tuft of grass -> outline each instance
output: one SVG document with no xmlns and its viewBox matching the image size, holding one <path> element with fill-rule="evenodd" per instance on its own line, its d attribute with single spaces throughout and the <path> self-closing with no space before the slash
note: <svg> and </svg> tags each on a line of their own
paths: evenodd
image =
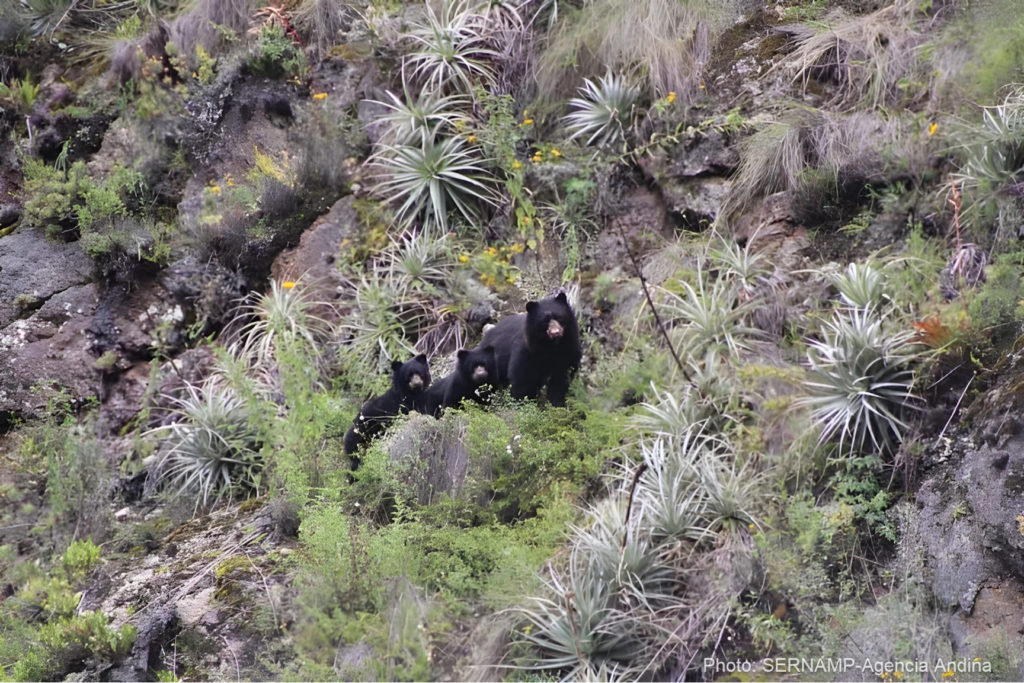
<svg viewBox="0 0 1024 683">
<path fill-rule="evenodd" d="M 571 131 L 570 140 L 579 137 L 586 137 L 585 144 L 590 145 L 597 141 L 599 146 L 610 146 L 623 141 L 634 115 L 634 107 L 639 95 L 639 90 L 628 83 L 626 79 L 609 73 L 598 79 L 597 83 L 589 79 L 585 79 L 583 87 L 578 90 L 582 97 L 573 98 L 569 104 L 575 110 L 563 118 L 567 127 Z"/>
<path fill-rule="evenodd" d="M 356 15 L 354 10 L 347 4 L 330 0 L 303 0 L 290 14 L 293 26 L 304 38 L 304 42 L 314 53 L 315 57 L 323 56 L 334 46 L 344 42 L 343 32 L 350 28 Z"/>
<path fill-rule="evenodd" d="M 829 103 L 833 106 L 875 108 L 907 103 L 926 96 L 928 83 L 927 70 L 920 57 L 924 35 L 915 29 L 919 3 L 915 0 L 897 0 L 891 4 L 869 14 L 850 18 L 842 15 L 836 20 L 822 24 L 787 26 L 793 34 L 795 49 L 778 63 L 777 68 L 790 70 L 806 92 L 811 80 L 834 85 L 835 91 Z"/>
<path fill-rule="evenodd" d="M 821 194 L 835 196 L 841 188 L 858 188 L 870 182 L 881 182 L 892 172 L 912 176 L 923 171 L 922 150 L 911 143 L 912 137 L 902 130 L 904 123 L 899 117 L 891 116 L 883 119 L 877 114 L 865 112 L 835 113 L 800 107 L 791 109 L 741 142 L 740 147 L 741 160 L 722 208 L 722 217 L 727 221 L 754 204 L 757 199 L 775 193 L 785 191 L 798 195 Z"/>
<path fill-rule="evenodd" d="M 561 20 L 551 33 L 546 48 L 539 59 L 538 86 L 542 97 L 566 92 L 581 78 L 595 78 L 608 71 L 646 85 L 645 92 L 653 98 L 666 96 L 671 91 L 684 99 L 697 90 L 704 64 L 708 61 L 715 38 L 738 15 L 740 4 L 730 0 L 723 2 L 682 2 L 678 0 L 649 0 L 642 2 L 627 0 L 592 0 L 576 13 Z"/>
</svg>

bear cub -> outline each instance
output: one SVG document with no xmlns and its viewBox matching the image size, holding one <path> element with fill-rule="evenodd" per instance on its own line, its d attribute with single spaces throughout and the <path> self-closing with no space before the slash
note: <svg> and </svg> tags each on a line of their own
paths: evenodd
<svg viewBox="0 0 1024 683">
<path fill-rule="evenodd" d="M 471 398 L 481 404 L 485 398 L 480 394 L 485 386 L 493 385 L 496 374 L 495 352 L 493 347 L 486 346 L 472 350 L 460 349 L 457 353 L 457 362 L 456 369 L 446 377 L 433 385 L 425 394 L 422 412 L 438 418 L 445 408 L 458 406 L 463 400 Z"/>
<path fill-rule="evenodd" d="M 534 399 L 546 384 L 548 401 L 555 406 L 564 406 L 570 380 L 579 367 L 582 356 L 578 325 L 575 316 L 564 291 L 560 291 L 557 295 L 540 300 L 527 302 L 526 313 L 505 318 L 485 332 L 480 346 L 494 346 L 498 386 L 509 386 L 512 397 L 516 399 L 528 398 Z"/>
<path fill-rule="evenodd" d="M 394 417 L 401 413 L 408 413 L 410 409 L 418 409 L 425 392 L 430 384 L 430 371 L 425 354 L 421 354 L 404 363 L 396 360 L 392 362 L 392 386 L 387 392 L 368 401 L 363 405 L 351 428 L 346 433 L 344 439 L 344 450 L 346 455 L 352 455 L 363 445 L 380 434 Z"/>
</svg>

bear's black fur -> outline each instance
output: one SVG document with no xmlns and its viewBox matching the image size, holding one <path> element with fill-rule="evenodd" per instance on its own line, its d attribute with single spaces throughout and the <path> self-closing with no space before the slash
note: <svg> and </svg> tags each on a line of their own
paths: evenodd
<svg viewBox="0 0 1024 683">
<path fill-rule="evenodd" d="M 457 365 L 455 370 L 446 377 L 433 385 L 424 396 L 422 412 L 438 418 L 445 408 L 458 406 L 464 399 L 471 398 L 479 403 L 483 402 L 481 391 L 485 385 L 493 385 L 496 374 L 496 365 L 494 348 L 489 345 L 471 350 L 461 349 L 457 352 Z"/>
<path fill-rule="evenodd" d="M 358 448 L 382 432 L 394 417 L 418 406 L 430 384 L 430 374 L 426 356 L 421 354 L 404 363 L 396 360 L 392 362 L 392 386 L 387 392 L 366 402 L 362 407 L 352 426 L 346 433 L 344 439 L 344 450 L 347 456 L 354 454 Z"/>
<path fill-rule="evenodd" d="M 513 399 L 536 398 L 541 388 L 547 385 L 547 399 L 553 406 L 564 406 L 570 380 L 579 367 L 582 351 L 576 318 L 563 291 L 554 296 L 526 303 L 526 313 L 508 317 L 500 321 L 484 334 L 480 347 L 494 346 L 498 386 L 509 386 Z"/>
</svg>

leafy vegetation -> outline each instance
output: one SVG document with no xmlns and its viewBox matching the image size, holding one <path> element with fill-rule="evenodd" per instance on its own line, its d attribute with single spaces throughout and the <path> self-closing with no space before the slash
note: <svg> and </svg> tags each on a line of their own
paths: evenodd
<svg viewBox="0 0 1024 683">
<path fill-rule="evenodd" d="M 1011 430 L 980 434 L 966 406 L 1021 393 L 1011 374 L 1022 328 L 1021 86 L 1011 81 L 1023 35 L 1010 3 L 830 3 L 794 0 L 740 18 L 740 3 L 702 0 L 403 3 L 383 0 L 350 5 L 313 0 L 257 9 L 246 1 L 192 2 L 20 2 L 0 85 L 12 187 L 23 187 L 22 231 L 39 229 L 96 259 L 100 304 L 78 352 L 93 354 L 100 403 L 78 401 L 86 379 L 2 415 L 0 479 L 0 672 L 14 680 L 107 676 L 115 665 L 161 681 L 200 678 L 412 680 L 468 678 L 517 680 L 710 678 L 703 657 L 754 664 L 772 657 L 844 657 L 853 643 L 895 661 L 949 650 L 946 615 L 930 591 L 911 499 L 924 476 L 952 502 L 942 523 L 969 528 L 980 514 L 955 467 L 975 436 L 998 444 Z M 484 402 L 435 417 L 400 414 L 352 467 L 342 437 L 363 400 L 386 387 L 390 362 L 425 352 L 436 381 L 450 371 L 455 350 L 475 347 L 486 323 L 521 311 L 557 284 L 567 288 L 583 331 L 584 361 L 565 408 L 492 392 Z M 29 289 L 16 293 L 0 350 L 18 360 L 26 347 L 60 366 L 44 348 L 76 313 Z M 134 336 L 136 293 L 176 299 L 190 349 Z M 203 275 L 180 282 L 192 270 L 235 280 L 231 295 Z M 36 63 L 75 60 L 74 69 L 36 69 Z M 1013 654 L 991 654 L 1013 678 Z M 178 621 L 150 629 L 164 609 Z M 146 662 L 128 657 L 137 636 Z M 216 298 L 220 319 L 199 309 Z"/>
</svg>

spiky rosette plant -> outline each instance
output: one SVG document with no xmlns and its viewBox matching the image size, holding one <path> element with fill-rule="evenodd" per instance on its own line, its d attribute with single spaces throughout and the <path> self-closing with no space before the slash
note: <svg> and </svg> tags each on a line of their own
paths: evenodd
<svg viewBox="0 0 1024 683">
<path fill-rule="evenodd" d="M 250 320 L 241 328 L 237 342 L 231 346 L 232 352 L 258 373 L 276 370 L 280 360 L 278 354 L 284 349 L 303 354 L 312 360 L 311 366 L 319 369 L 323 349 L 336 332 L 333 323 L 323 315 L 332 307 L 328 302 L 317 299 L 314 290 L 300 283 L 275 281 L 271 282 L 270 290 L 261 294 L 255 293 L 243 299 L 238 318 Z"/>
<path fill-rule="evenodd" d="M 238 394 L 221 382 L 209 381 L 201 387 L 186 383 L 184 397 L 169 396 L 174 422 L 148 430 L 144 436 L 159 438 L 162 451 L 156 470 L 159 484 L 174 488 L 177 495 L 195 494 L 195 510 L 216 503 L 225 492 L 233 488 L 256 488 L 262 466 L 255 431 L 251 425 L 249 411 L 245 402 Z"/>
<path fill-rule="evenodd" d="M 413 145 L 383 145 L 372 160 L 380 170 L 377 192 L 396 206 L 396 216 L 401 223 L 408 223 L 418 217 L 433 221 L 445 233 L 448 229 L 448 212 L 453 207 L 471 224 L 478 217 L 480 204 L 497 204 L 494 180 L 478 150 L 461 136 L 440 137 L 434 134 Z"/>
<path fill-rule="evenodd" d="M 809 341 L 808 361 L 814 378 L 804 383 L 811 394 L 798 402 L 810 407 L 813 420 L 820 429 L 820 442 L 838 439 L 840 451 L 861 452 L 871 449 L 880 452 L 893 452 L 901 440 L 907 426 L 902 416 L 917 400 L 912 391 L 914 374 L 911 364 L 916 355 L 907 332 L 891 333 L 884 328 L 884 315 L 872 308 L 836 310 L 832 320 L 825 324 L 821 339 Z"/>
<path fill-rule="evenodd" d="M 475 83 L 492 84 L 495 76 L 490 61 L 501 56 L 489 44 L 489 34 L 481 29 L 486 23 L 483 17 L 472 9 L 472 5 L 464 0 L 445 0 L 439 15 L 427 2 L 425 21 L 414 23 L 406 37 L 414 50 L 404 58 L 403 69 L 426 91 L 437 94 L 454 92 L 471 93 Z"/>
<path fill-rule="evenodd" d="M 570 105 L 575 110 L 563 118 L 571 132 L 570 139 L 585 137 L 585 144 L 590 145 L 596 143 L 600 146 L 609 146 L 622 141 L 632 119 L 633 108 L 639 96 L 639 89 L 629 84 L 624 77 L 608 74 L 603 77 L 599 77 L 597 83 L 588 79 L 584 79 L 584 86 L 579 89 L 581 97 L 570 99 Z"/>
<path fill-rule="evenodd" d="M 879 306 L 885 301 L 884 280 L 882 273 L 870 264 L 850 263 L 842 273 L 829 275 L 829 279 L 838 290 L 844 304 L 850 306 L 858 308 L 870 308 Z"/>
<path fill-rule="evenodd" d="M 519 609 L 528 624 L 521 632 L 524 640 L 535 648 L 536 656 L 529 669 L 559 670 L 565 673 L 564 680 L 574 679 L 594 668 L 608 666 L 626 673 L 642 666 L 646 649 L 633 630 L 633 625 L 615 605 L 615 595 L 606 579 L 591 566 L 589 557 L 574 549 L 564 575 L 553 568 L 550 578 L 545 581 L 547 597 L 533 597 L 530 606 Z"/>
<path fill-rule="evenodd" d="M 427 91 L 414 95 L 406 88 L 404 98 L 400 98 L 393 92 L 387 90 L 385 101 L 369 100 L 374 103 L 389 109 L 381 118 L 386 122 L 391 142 L 401 145 L 415 145 L 434 140 L 438 132 L 454 130 L 457 125 L 467 122 L 469 118 L 464 112 L 471 105 L 468 97 L 457 95 L 443 96 Z"/>
</svg>

